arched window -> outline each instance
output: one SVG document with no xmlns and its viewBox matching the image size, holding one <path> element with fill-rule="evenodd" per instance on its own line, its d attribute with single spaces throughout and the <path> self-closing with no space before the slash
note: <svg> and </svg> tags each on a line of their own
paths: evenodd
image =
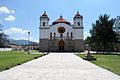
<svg viewBox="0 0 120 80">
<path fill-rule="evenodd" d="M 43 22 L 43 26 L 45 26 L 45 22 Z"/>
<path fill-rule="evenodd" d="M 61 39 L 63 36 L 63 34 L 60 34 Z"/>
<path fill-rule="evenodd" d="M 69 32 L 67 32 L 67 37 L 69 37 Z"/>
<path fill-rule="evenodd" d="M 56 37 L 56 33 L 54 31 L 54 37 Z"/>
<path fill-rule="evenodd" d="M 78 26 L 80 26 L 80 22 L 77 22 Z"/>
<path fill-rule="evenodd" d="M 71 37 L 73 37 L 73 33 L 71 31 Z"/>
<path fill-rule="evenodd" d="M 52 37 L 52 31 L 50 34 L 50 37 Z"/>
</svg>

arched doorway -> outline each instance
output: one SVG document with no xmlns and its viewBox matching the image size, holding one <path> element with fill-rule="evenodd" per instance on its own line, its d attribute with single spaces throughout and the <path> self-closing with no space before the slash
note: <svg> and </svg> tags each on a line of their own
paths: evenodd
<svg viewBox="0 0 120 80">
<path fill-rule="evenodd" d="M 59 51 L 64 51 L 64 46 L 65 44 L 63 39 L 61 39 L 58 44 L 59 46 Z"/>
</svg>

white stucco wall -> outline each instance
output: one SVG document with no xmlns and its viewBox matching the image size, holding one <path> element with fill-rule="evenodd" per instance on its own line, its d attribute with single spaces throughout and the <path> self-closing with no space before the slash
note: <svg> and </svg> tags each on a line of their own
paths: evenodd
<svg viewBox="0 0 120 80">
<path fill-rule="evenodd" d="M 78 18 L 74 19 L 74 27 L 83 27 L 83 19 L 81 18 Z M 80 22 L 80 26 L 77 25 L 78 22 Z"/>
<path fill-rule="evenodd" d="M 12 48 L 0 48 L 0 51 L 12 51 Z"/>
<path fill-rule="evenodd" d="M 83 39 L 83 29 L 72 29 L 74 28 L 70 25 L 68 25 L 64 23 L 60 23 L 56 24 L 52 26 L 48 29 L 40 29 L 40 38 L 46 39 L 47 37 L 49 40 L 50 36 L 51 31 L 52 32 L 52 36 L 54 36 L 54 31 L 56 33 L 56 37 L 60 37 L 60 35 L 58 31 L 59 26 L 60 27 L 64 27 L 65 28 L 65 32 L 63 33 L 63 37 L 67 37 L 67 32 L 69 32 L 69 36 L 71 36 L 70 32 L 71 33 L 72 31 L 73 35 L 73 39 Z"/>
<path fill-rule="evenodd" d="M 49 20 L 48 19 L 44 19 L 40 21 L 40 26 L 41 28 L 48 27 L 49 27 L 48 23 L 49 25 Z M 43 22 L 45 22 L 45 26 L 43 26 Z"/>
<path fill-rule="evenodd" d="M 41 40 L 41 38 L 46 39 L 47 38 L 48 40 L 49 34 L 49 29 L 40 29 L 40 35 L 39 36 Z"/>
<path fill-rule="evenodd" d="M 83 39 L 84 38 L 83 35 L 83 29 L 74 29 L 74 39 Z"/>
<path fill-rule="evenodd" d="M 72 26 L 68 25 L 64 23 L 59 23 L 57 24 L 56 24 L 50 27 L 49 34 L 50 37 L 50 32 L 52 32 L 52 36 L 54 36 L 54 31 L 56 33 L 56 37 L 60 37 L 60 35 L 58 31 L 59 26 L 60 27 L 64 27 L 65 28 L 65 32 L 63 34 L 64 37 L 67 37 L 67 32 L 69 32 L 69 37 L 71 32 L 72 32 L 74 36 L 74 32 Z"/>
</svg>

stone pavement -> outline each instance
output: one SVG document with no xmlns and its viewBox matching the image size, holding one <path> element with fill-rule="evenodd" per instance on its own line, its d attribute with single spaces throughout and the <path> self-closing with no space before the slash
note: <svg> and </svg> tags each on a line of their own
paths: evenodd
<svg viewBox="0 0 120 80">
<path fill-rule="evenodd" d="M 72 53 L 51 53 L 47 55 L 37 59 L 31 61 L 18 66 L 2 72 L 0 72 L 0 80 L 120 80 L 120 76 L 117 75 L 105 69 L 99 67 L 87 61 L 83 60 L 77 56 Z"/>
</svg>

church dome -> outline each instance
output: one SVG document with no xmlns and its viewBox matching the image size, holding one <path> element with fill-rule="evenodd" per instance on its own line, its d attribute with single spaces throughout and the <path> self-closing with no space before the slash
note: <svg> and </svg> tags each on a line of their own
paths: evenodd
<svg viewBox="0 0 120 80">
<path fill-rule="evenodd" d="M 60 23 L 64 23 L 70 25 L 70 24 L 71 23 L 66 20 L 61 16 L 60 17 L 60 18 L 53 22 L 52 25 L 54 25 Z"/>
<path fill-rule="evenodd" d="M 46 12 L 45 10 L 42 16 L 44 16 L 48 17 L 48 14 L 47 16 Z"/>
<path fill-rule="evenodd" d="M 40 15 L 40 19 L 46 19 L 50 20 L 47 14 L 46 15 L 46 11 L 44 11 L 44 13 L 42 15 L 41 17 Z"/>
<path fill-rule="evenodd" d="M 74 18 L 83 18 L 83 16 L 79 14 L 79 12 L 76 13 L 78 14 L 75 14 Z"/>
</svg>

